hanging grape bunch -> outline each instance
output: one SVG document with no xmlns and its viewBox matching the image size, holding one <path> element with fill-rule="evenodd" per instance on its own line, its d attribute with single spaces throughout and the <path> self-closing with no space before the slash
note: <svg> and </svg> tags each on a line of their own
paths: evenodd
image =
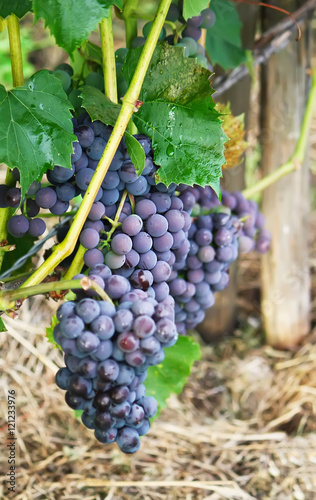
<svg viewBox="0 0 316 500">
<path fill-rule="evenodd" d="M 66 63 L 59 64 L 52 73 L 40 72 L 40 78 L 49 80 L 60 100 L 58 104 L 68 117 L 59 145 L 64 137 L 71 155 L 68 165 L 64 160 L 69 151 L 58 152 L 57 159 L 51 152 L 49 167 L 42 177 L 42 169 L 28 184 L 24 182 L 25 172 L 17 161 L 14 166 L 11 185 L 0 185 L 0 208 L 6 211 L 6 232 L 22 242 L 24 237 L 39 238 L 46 232 L 46 216 L 58 216 L 57 243 L 43 264 L 26 281 L 22 288 L 35 287 L 51 274 L 60 279 L 60 284 L 73 278 L 83 286 L 69 286 L 76 295 L 58 307 L 53 337 L 63 352 L 65 366 L 57 371 L 56 383 L 65 393 L 65 400 L 70 408 L 82 411 L 81 422 L 93 431 L 97 440 L 105 444 L 116 443 L 124 453 L 134 453 L 139 449 L 141 436 L 148 432 L 151 418 L 157 414 L 158 404 L 153 395 L 146 395 L 145 381 L 151 367 L 163 366 L 167 348 L 175 346 L 179 335 L 184 335 L 203 321 L 206 310 L 214 305 L 216 293 L 228 287 L 230 267 L 240 252 L 256 251 L 263 253 L 269 249 L 270 239 L 257 204 L 244 198 L 242 194 L 222 192 L 222 202 L 218 197 L 225 138 L 221 127 L 220 114 L 216 111 L 208 79 L 212 68 L 201 39 L 202 30 L 211 28 L 217 19 L 210 7 L 185 19 L 184 1 L 177 4 L 164 3 L 163 12 L 166 19 L 150 21 L 143 26 L 143 37 L 131 36 L 126 47 L 119 48 L 106 63 L 115 72 L 104 81 L 101 61 L 85 62 L 79 75 Z M 138 47 L 146 44 L 150 33 L 165 44 L 158 45 L 154 57 L 159 58 L 150 69 L 150 78 L 145 78 L 149 63 Z M 176 78 L 190 80 L 191 87 L 182 89 L 179 83 L 172 81 L 157 90 L 156 86 L 161 74 L 169 78 L 176 53 L 182 68 Z M 134 80 L 144 82 L 145 93 L 129 92 Z M 87 275 L 96 287 L 87 289 L 82 284 Z M 12 292 L 3 310 L 11 310 L 14 297 Z M 114 100 L 123 101 L 123 107 L 105 99 L 104 92 Z M 35 93 L 38 83 L 36 77 L 28 85 Z M 102 179 L 98 186 L 93 181 L 102 169 Z M 168 115 L 168 123 L 161 124 L 161 115 Z M 127 126 L 136 133 L 123 133 Z M 127 91 L 130 101 L 123 99 Z M 103 59 L 110 55 L 101 53 Z"/>
</svg>

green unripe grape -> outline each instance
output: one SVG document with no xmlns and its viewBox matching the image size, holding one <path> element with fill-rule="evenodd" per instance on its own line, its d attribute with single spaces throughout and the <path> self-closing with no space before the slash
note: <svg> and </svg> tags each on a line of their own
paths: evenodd
<svg viewBox="0 0 316 500">
<path fill-rule="evenodd" d="M 183 47 L 184 49 L 184 55 L 185 57 L 189 57 L 189 49 L 187 45 L 184 43 L 180 42 L 174 46 L 179 47 Z"/>
<path fill-rule="evenodd" d="M 70 77 L 72 77 L 74 73 L 73 69 L 69 64 L 65 63 L 61 63 L 54 68 L 54 73 L 56 70 L 60 70 L 64 71 L 69 74 Z"/>
<path fill-rule="evenodd" d="M 103 76 L 99 73 L 95 72 L 91 72 L 85 79 L 85 84 L 96 88 L 103 92 L 104 89 L 104 81 Z"/>
<path fill-rule="evenodd" d="M 129 49 L 127 48 L 120 48 L 116 50 L 115 55 L 115 62 L 118 63 L 124 63 L 124 62 L 129 51 Z"/>
<path fill-rule="evenodd" d="M 181 43 L 185 44 L 188 48 L 189 52 L 189 56 L 196 54 L 197 47 L 197 43 L 194 39 L 187 37 L 183 37 L 185 38 L 182 38 L 180 43 Z"/>
<path fill-rule="evenodd" d="M 124 76 L 122 72 L 122 68 L 123 64 L 119 63 L 115 65 L 116 66 L 117 86 L 118 98 L 119 99 L 124 96 L 127 90 L 128 86 Z"/>
<path fill-rule="evenodd" d="M 69 97 L 69 100 L 75 109 L 76 110 L 78 110 L 82 105 L 82 99 L 83 98 L 79 97 L 81 93 L 78 89 L 73 89 L 69 94 L 68 99 Z"/>
<path fill-rule="evenodd" d="M 136 37 L 131 41 L 131 48 L 135 48 L 143 46 L 145 44 L 146 40 L 144 37 L 138 37 L 140 36 Z"/>
<path fill-rule="evenodd" d="M 68 73 L 60 69 L 59 69 L 55 71 L 54 70 L 53 75 L 61 81 L 62 85 L 64 91 L 66 91 L 70 88 L 71 84 L 71 78 Z"/>
<path fill-rule="evenodd" d="M 204 67 L 204 68 L 208 69 L 209 62 L 208 61 L 206 57 L 202 55 L 198 55 L 196 58 L 197 63 Z"/>
<path fill-rule="evenodd" d="M 143 28 L 143 34 L 145 38 L 147 38 L 151 29 L 153 22 L 149 22 L 145 24 Z M 164 27 L 163 27 L 160 33 L 158 40 L 163 40 L 166 36 L 166 31 Z"/>
<path fill-rule="evenodd" d="M 196 56 L 201 55 L 205 56 L 205 49 L 201 44 L 197 43 Z"/>
</svg>

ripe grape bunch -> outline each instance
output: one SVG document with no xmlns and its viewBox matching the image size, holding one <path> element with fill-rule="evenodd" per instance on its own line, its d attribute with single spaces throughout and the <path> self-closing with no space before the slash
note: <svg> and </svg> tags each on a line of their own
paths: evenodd
<svg viewBox="0 0 316 500">
<path fill-rule="evenodd" d="M 146 396 L 146 390 L 143 383 L 146 378 L 148 366 L 155 366 L 164 360 L 164 348 L 174 345 L 178 337 L 174 321 L 174 302 L 171 296 L 159 303 L 142 290 L 133 290 L 129 281 L 123 277 L 112 273 L 109 267 L 103 264 L 99 264 L 89 270 L 89 277 L 96 280 L 106 290 L 110 301 L 98 301 L 79 290 L 76 301 L 66 302 L 59 307 L 57 314 L 58 323 L 54 330 L 54 338 L 65 354 L 65 368 L 61 368 L 56 374 L 56 383 L 61 389 L 66 390 L 66 402 L 72 409 L 83 410 L 81 420 L 86 427 L 94 430 L 95 436 L 100 442 L 108 444 L 116 441 L 121 450 L 126 453 L 135 453 L 140 445 L 140 437 L 148 432 L 150 425 L 149 419 L 155 415 L 157 410 L 157 401 L 151 396 Z"/>
</svg>

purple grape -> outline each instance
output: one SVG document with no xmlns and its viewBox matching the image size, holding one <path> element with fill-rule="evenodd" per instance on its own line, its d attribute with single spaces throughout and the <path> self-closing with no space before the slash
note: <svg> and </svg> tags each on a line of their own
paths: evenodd
<svg viewBox="0 0 316 500">
<path fill-rule="evenodd" d="M 29 222 L 29 227 L 28 232 L 31 236 L 35 237 L 39 237 L 40 236 L 45 232 L 46 228 L 46 224 L 42 219 L 38 218 L 34 219 L 31 219 Z"/>
<path fill-rule="evenodd" d="M 9 220 L 7 225 L 7 229 L 10 234 L 14 237 L 19 238 L 23 237 L 28 231 L 29 229 L 29 222 L 27 218 L 23 215 L 13 215 Z"/>
<path fill-rule="evenodd" d="M 55 190 L 49 187 L 45 187 L 38 190 L 35 196 L 35 200 L 38 206 L 44 209 L 49 209 L 53 207 L 57 201 L 57 196 Z"/>
</svg>

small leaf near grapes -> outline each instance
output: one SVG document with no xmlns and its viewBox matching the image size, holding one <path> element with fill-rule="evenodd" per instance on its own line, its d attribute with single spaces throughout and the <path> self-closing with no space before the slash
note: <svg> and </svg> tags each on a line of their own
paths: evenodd
<svg viewBox="0 0 316 500">
<path fill-rule="evenodd" d="M 146 395 L 154 396 L 158 403 L 158 411 L 155 417 L 157 417 L 162 408 L 167 407 L 167 400 L 173 393 L 177 394 L 181 393 L 193 366 L 194 362 L 201 358 L 200 346 L 195 342 L 193 338 L 186 336 L 179 336 L 177 343 L 173 346 L 165 350 L 165 359 L 160 365 L 149 367 L 147 377 L 144 383 L 146 387 Z"/>
<path fill-rule="evenodd" d="M 0 162 L 4 162 L 11 168 L 17 167 L 20 172 L 21 193 L 22 199 L 33 181 L 41 178 L 46 171 L 57 165 L 67 168 L 71 168 L 72 141 L 76 141 L 77 137 L 72 133 L 73 127 L 71 120 L 72 116 L 70 110 L 71 106 L 59 80 L 46 70 L 42 70 L 32 76 L 28 83 L 21 87 L 15 88 L 8 92 L 0 84 Z"/>
</svg>

